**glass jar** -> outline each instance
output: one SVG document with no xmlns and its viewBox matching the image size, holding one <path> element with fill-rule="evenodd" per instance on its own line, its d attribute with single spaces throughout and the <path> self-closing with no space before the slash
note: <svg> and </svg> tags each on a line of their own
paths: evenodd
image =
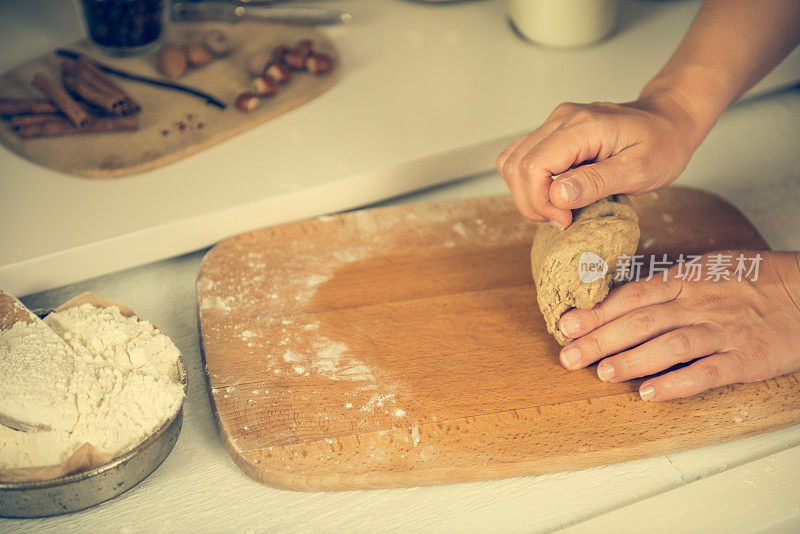
<svg viewBox="0 0 800 534">
<path fill-rule="evenodd" d="M 139 55 L 152 51 L 160 45 L 164 36 L 169 18 L 169 0 L 76 0 L 89 45 L 103 53 L 113 56 L 128 56 Z"/>
</svg>

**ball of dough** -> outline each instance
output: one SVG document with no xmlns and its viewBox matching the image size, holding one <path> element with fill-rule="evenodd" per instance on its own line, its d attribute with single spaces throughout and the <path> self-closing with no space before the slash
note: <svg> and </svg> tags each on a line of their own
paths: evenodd
<svg viewBox="0 0 800 534">
<path fill-rule="evenodd" d="M 566 230 L 559 230 L 548 224 L 539 224 L 535 234 L 531 254 L 532 271 L 537 293 L 538 304 L 549 331 L 561 345 L 566 345 L 570 340 L 564 337 L 557 326 L 562 314 L 572 308 L 589 309 L 605 298 L 612 286 L 620 256 L 632 256 L 636 251 L 640 235 L 639 220 L 632 203 L 626 195 L 613 195 L 573 212 L 573 222 Z M 597 272 L 597 265 L 601 266 L 605 263 L 604 271 Z M 595 268 L 589 265 L 594 260 Z"/>
</svg>

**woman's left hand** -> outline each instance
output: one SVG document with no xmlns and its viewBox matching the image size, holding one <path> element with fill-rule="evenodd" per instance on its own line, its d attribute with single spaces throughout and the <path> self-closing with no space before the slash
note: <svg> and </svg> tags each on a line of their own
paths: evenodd
<svg viewBox="0 0 800 534">
<path fill-rule="evenodd" d="M 741 254 L 748 258 L 761 257 L 757 279 L 744 277 L 739 282 L 731 267 L 728 272 L 730 280 L 706 280 L 707 269 L 717 253 L 704 255 L 699 261 L 704 267 L 700 281 L 688 281 L 680 277 L 677 265 L 669 270 L 665 281 L 661 275 L 628 283 L 611 291 L 606 300 L 589 310 L 572 309 L 563 315 L 559 323 L 560 331 L 573 341 L 561 350 L 561 363 L 570 370 L 580 369 L 598 361 L 597 374 L 602 381 L 615 382 L 656 374 L 678 364 L 693 362 L 689 365 L 647 380 L 639 388 L 641 399 L 659 401 L 690 396 L 723 385 L 768 379 L 800 369 L 800 252 L 733 251 L 724 253 L 734 259 Z"/>
</svg>

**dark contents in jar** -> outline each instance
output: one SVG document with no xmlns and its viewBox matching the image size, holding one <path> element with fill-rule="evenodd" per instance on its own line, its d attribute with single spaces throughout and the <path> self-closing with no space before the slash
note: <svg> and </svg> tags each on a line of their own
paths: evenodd
<svg viewBox="0 0 800 534">
<path fill-rule="evenodd" d="M 89 35 L 93 41 L 102 46 L 108 47 L 129 48 L 144 46 L 156 41 L 162 33 L 163 11 L 165 7 L 165 0 L 82 0 Z"/>
</svg>

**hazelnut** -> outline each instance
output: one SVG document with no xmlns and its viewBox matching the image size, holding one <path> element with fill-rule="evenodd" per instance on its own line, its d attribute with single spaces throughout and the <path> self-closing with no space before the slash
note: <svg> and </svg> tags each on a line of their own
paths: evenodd
<svg viewBox="0 0 800 534">
<path fill-rule="evenodd" d="M 271 77 L 262 75 L 254 78 L 252 84 L 253 92 L 258 95 L 263 96 L 268 96 L 273 94 L 277 91 L 278 87 L 277 83 Z"/>
<path fill-rule="evenodd" d="M 264 72 L 264 74 L 269 76 L 273 79 L 280 84 L 286 83 L 291 77 L 291 73 L 288 67 L 279 62 L 271 61 Z"/>
<path fill-rule="evenodd" d="M 186 69 L 187 63 L 187 59 L 180 47 L 173 45 L 166 45 L 160 50 L 157 60 L 157 67 L 159 72 L 168 77 L 173 78 L 177 78 L 183 74 Z"/>
<path fill-rule="evenodd" d="M 305 56 L 302 52 L 295 50 L 289 50 L 283 57 L 284 63 L 291 69 L 295 71 L 299 71 L 305 69 Z"/>
<path fill-rule="evenodd" d="M 226 34 L 220 31 L 209 31 L 204 34 L 202 38 L 202 44 L 213 56 L 218 57 L 226 55 L 230 50 L 230 44 Z"/>
<path fill-rule="evenodd" d="M 205 65 L 212 60 L 212 55 L 201 43 L 195 42 L 188 43 L 183 46 L 183 52 L 189 65 L 195 66 L 197 67 Z"/>
<path fill-rule="evenodd" d="M 283 61 L 285 54 L 290 51 L 289 47 L 285 45 L 279 45 L 273 49 L 272 53 L 272 57 L 276 60 Z"/>
<path fill-rule="evenodd" d="M 306 57 L 316 51 L 314 45 L 313 41 L 309 39 L 305 39 L 300 41 L 295 44 L 294 49 L 296 51 L 302 53 L 304 57 Z"/>
<path fill-rule="evenodd" d="M 325 54 L 312 53 L 305 61 L 305 66 L 308 71 L 315 74 L 324 74 L 331 70 L 333 66 L 333 59 L 329 56 Z"/>
<path fill-rule="evenodd" d="M 261 51 L 249 54 L 246 60 L 246 68 L 248 73 L 252 76 L 258 76 L 262 75 L 269 64 L 271 57 L 267 52 Z"/>
<path fill-rule="evenodd" d="M 240 110 L 245 112 L 249 112 L 257 108 L 260 102 L 259 98 L 256 94 L 249 92 L 245 92 L 238 95 L 235 101 L 235 106 Z"/>
</svg>

